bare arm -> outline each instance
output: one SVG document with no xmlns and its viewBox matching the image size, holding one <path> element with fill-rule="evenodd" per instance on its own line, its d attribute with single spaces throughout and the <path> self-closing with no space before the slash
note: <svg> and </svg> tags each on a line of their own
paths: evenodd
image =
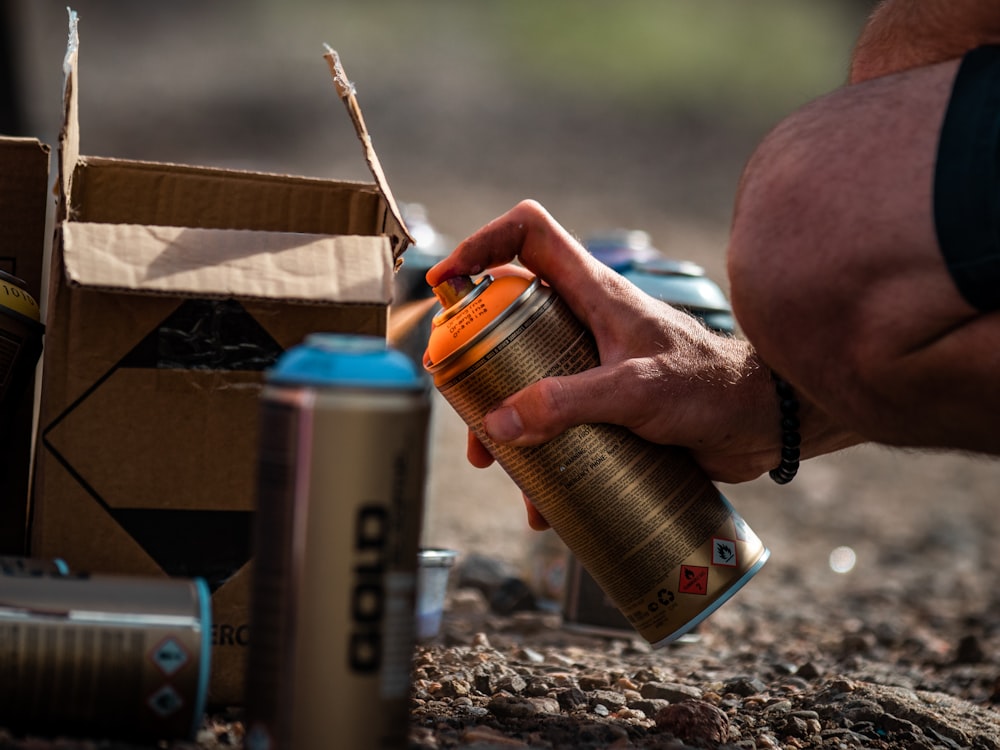
<svg viewBox="0 0 1000 750">
<path fill-rule="evenodd" d="M 1000 4 L 992 0 L 887 0 L 878 5 L 860 35 L 852 55 L 850 81 L 856 83 L 876 77 L 958 58 L 967 51 L 980 45 L 1000 43 Z"/>
<path fill-rule="evenodd" d="M 788 377 L 824 412 L 835 415 L 869 439 L 897 445 L 946 447 L 1000 454 L 1000 432 L 995 427 L 1000 408 L 1000 313 L 980 314 L 961 298 L 946 268 L 938 246 L 932 214 L 932 192 L 938 134 L 958 63 L 954 61 L 914 69 L 841 89 L 788 117 L 765 139 L 749 163 L 740 186 L 729 250 L 729 268 L 735 313 L 764 360 Z"/>
<path fill-rule="evenodd" d="M 477 273 L 519 258 L 526 267 L 553 284 L 580 320 L 595 334 L 602 366 L 578 375 L 545 379 L 513 395 L 485 418 L 484 426 L 493 439 L 520 445 L 540 444 L 575 424 L 602 422 L 621 424 L 650 441 L 687 447 L 711 478 L 734 483 L 752 479 L 779 465 L 780 438 L 778 401 L 769 371 L 746 341 L 713 333 L 693 317 L 647 295 L 590 255 L 539 205 L 527 200 L 472 235 L 426 275 L 432 286 L 453 275 Z M 847 431 L 807 402 L 803 404 L 804 458 L 859 442 L 859 436 Z M 490 458 L 473 438 L 468 455 L 474 465 L 488 465 Z"/>
</svg>

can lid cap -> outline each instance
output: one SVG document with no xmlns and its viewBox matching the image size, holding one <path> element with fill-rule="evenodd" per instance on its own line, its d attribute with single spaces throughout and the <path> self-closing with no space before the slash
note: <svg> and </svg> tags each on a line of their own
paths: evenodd
<svg viewBox="0 0 1000 750">
<path fill-rule="evenodd" d="M 384 339 L 374 336 L 354 334 L 315 333 L 309 335 L 302 344 L 285 352 L 268 374 L 268 381 L 274 384 L 397 389 L 420 389 L 425 387 L 424 375 L 407 355 L 389 347 Z"/>
</svg>

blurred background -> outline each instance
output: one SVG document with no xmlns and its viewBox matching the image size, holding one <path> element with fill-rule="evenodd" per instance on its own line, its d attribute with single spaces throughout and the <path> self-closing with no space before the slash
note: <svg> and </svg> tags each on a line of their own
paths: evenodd
<svg viewBox="0 0 1000 750">
<path fill-rule="evenodd" d="M 843 83 L 852 43 L 873 3 L 869 0 L 543 0 L 379 0 L 168 0 L 75 0 L 79 16 L 81 153 L 371 182 L 357 141 L 322 58 L 324 42 L 337 50 L 357 91 L 373 141 L 398 201 L 422 204 L 432 225 L 454 243 L 527 196 L 541 201 L 567 228 L 581 237 L 619 227 L 644 230 L 663 254 L 698 263 L 725 290 L 724 257 L 728 223 L 738 175 L 758 139 L 787 112 Z M 915 562 L 942 561 L 918 575 L 977 582 L 988 592 L 996 582 L 976 573 L 1000 556 L 996 515 L 990 506 L 1000 480 L 997 462 L 956 455 L 916 454 L 868 446 L 810 462 L 787 488 L 762 480 L 727 488 L 726 493 L 775 554 L 748 596 L 768 600 L 789 581 L 807 581 L 814 596 L 823 586 L 878 585 Z M 465 429 L 445 404 L 435 410 L 425 542 L 524 562 L 542 538 L 527 531 L 518 491 L 496 470 L 477 471 L 465 464 Z M 61 118 L 62 65 L 67 25 L 66 0 L 0 0 L 5 22 L 0 47 L 4 57 L 0 132 L 56 142 Z M 829 562 L 831 552 L 846 544 L 857 554 L 851 585 Z"/>
<path fill-rule="evenodd" d="M 783 113 L 843 82 L 851 43 L 871 5 L 871 0 L 756 0 L 747 3 L 728 0 L 622 0 L 613 4 L 586 0 L 471 2 L 464 0 L 239 0 L 139 2 L 128 0 L 79 0 L 71 5 L 80 16 L 80 105 L 82 153 L 369 181 L 359 150 L 322 58 L 324 42 L 337 49 L 357 90 L 374 143 L 398 200 L 423 203 L 435 228 L 459 239 L 526 196 L 538 199 L 571 230 L 582 236 L 614 226 L 643 228 L 660 249 L 702 261 L 718 276 L 735 182 L 755 142 Z M 7 25 L 3 49 L 14 77 L 0 132 L 36 136 L 55 144 L 59 123 L 67 12 L 64 0 L 2 0 Z"/>
</svg>

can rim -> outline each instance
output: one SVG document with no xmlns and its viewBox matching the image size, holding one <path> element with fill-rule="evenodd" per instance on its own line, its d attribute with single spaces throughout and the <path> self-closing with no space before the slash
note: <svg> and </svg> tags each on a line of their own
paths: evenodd
<svg viewBox="0 0 1000 750">
<path fill-rule="evenodd" d="M 540 278 L 535 277 L 525 289 L 502 311 L 467 341 L 436 363 L 431 360 L 427 351 L 425 351 L 422 362 L 425 369 L 432 374 L 436 373 L 465 354 L 468 350 L 479 343 L 490 333 L 499 326 L 509 317 L 509 313 L 520 307 L 538 290 L 542 288 Z M 467 303 L 477 296 L 474 289 L 462 302 Z M 448 309 L 457 312 L 460 308 L 456 305 Z M 433 323 L 438 324 L 437 315 Z M 484 291 L 488 283 L 482 286 Z"/>
</svg>

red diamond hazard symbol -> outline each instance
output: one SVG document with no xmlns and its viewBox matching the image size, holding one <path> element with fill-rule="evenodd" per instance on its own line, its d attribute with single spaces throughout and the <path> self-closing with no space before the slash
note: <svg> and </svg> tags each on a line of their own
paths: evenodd
<svg viewBox="0 0 1000 750">
<path fill-rule="evenodd" d="M 680 570 L 678 589 L 680 593 L 702 595 L 707 594 L 708 586 L 708 567 L 683 565 Z"/>
</svg>

